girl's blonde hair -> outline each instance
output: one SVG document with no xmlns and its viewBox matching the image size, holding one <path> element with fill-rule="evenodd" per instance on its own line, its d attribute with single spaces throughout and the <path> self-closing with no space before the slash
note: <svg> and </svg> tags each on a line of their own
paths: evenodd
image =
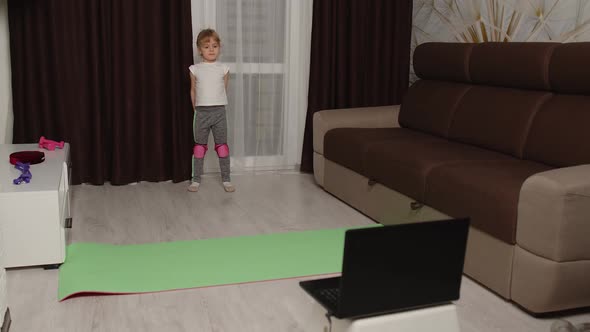
<svg viewBox="0 0 590 332">
<path fill-rule="evenodd" d="M 200 31 L 197 37 L 197 46 L 198 48 L 202 47 L 204 42 L 210 38 L 211 38 L 218 43 L 220 43 L 220 38 L 218 34 L 215 30 L 208 28 L 210 29 L 204 29 Z"/>
</svg>

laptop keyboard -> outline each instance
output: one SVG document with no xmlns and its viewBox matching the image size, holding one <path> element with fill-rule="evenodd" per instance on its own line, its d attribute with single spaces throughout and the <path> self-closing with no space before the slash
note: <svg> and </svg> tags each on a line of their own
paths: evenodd
<svg viewBox="0 0 590 332">
<path fill-rule="evenodd" d="M 327 301 L 333 308 L 337 308 L 338 303 L 340 295 L 340 289 L 338 288 L 327 288 L 325 289 L 321 289 L 317 290 L 319 296 Z"/>
</svg>

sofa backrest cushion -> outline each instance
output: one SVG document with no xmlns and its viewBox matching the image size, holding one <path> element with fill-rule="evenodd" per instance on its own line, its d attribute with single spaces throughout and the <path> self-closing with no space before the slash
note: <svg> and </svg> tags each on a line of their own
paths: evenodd
<svg viewBox="0 0 590 332">
<path fill-rule="evenodd" d="M 544 104 L 534 118 L 529 133 L 524 152 L 524 158 L 544 163 L 556 167 L 564 167 L 585 164 L 590 164 L 590 97 L 581 95 L 566 95 L 560 94 L 552 97 Z"/>
<path fill-rule="evenodd" d="M 543 103 L 551 94 L 547 92 L 485 86 L 473 86 L 462 98 L 454 114 L 448 138 L 464 143 L 471 144 L 511 155 L 518 158 L 522 158 L 527 134 L 535 114 Z"/>
<path fill-rule="evenodd" d="M 471 82 L 469 71 L 469 58 L 475 44 L 461 43 L 425 43 L 416 48 L 413 55 L 413 60 L 414 70 L 417 76 L 425 80 L 434 80 L 463 82 Z M 433 55 L 437 58 L 432 60 Z"/>
<path fill-rule="evenodd" d="M 415 71 L 420 79 L 410 87 L 403 101 L 399 117 L 400 126 L 447 138 L 558 167 L 577 165 L 590 162 L 590 140 L 586 128 L 590 114 L 590 68 L 587 64 L 590 53 L 590 42 L 565 44 L 555 43 L 487 43 L 475 44 L 453 43 L 424 43 L 416 48 L 413 59 Z"/>
<path fill-rule="evenodd" d="M 408 128 L 447 138 L 453 115 L 460 101 L 471 86 L 464 84 L 439 81 L 422 80 L 417 82 L 412 87 L 405 96 L 401 108 L 400 114 L 398 120 L 402 127 Z"/>
<path fill-rule="evenodd" d="M 549 76 L 551 88 L 555 91 L 561 93 L 590 95 L 590 67 L 589 63 L 590 49 L 590 42 L 572 43 L 562 44 L 556 48 L 552 55 L 549 67 Z"/>
<path fill-rule="evenodd" d="M 477 84 L 516 88 L 542 90 L 550 90 L 549 75 L 548 66 L 554 50 L 559 44 L 553 43 L 515 43 L 517 42 L 505 43 L 494 42 L 478 44 L 474 47 L 470 57 L 467 61 L 469 62 L 471 82 Z"/>
</svg>

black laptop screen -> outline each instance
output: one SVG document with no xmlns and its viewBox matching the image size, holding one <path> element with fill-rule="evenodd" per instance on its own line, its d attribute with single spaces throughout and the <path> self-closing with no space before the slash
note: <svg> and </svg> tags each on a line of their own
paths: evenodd
<svg viewBox="0 0 590 332">
<path fill-rule="evenodd" d="M 469 219 L 454 219 L 440 221 L 416 223 L 348 230 L 346 234 L 341 283 L 340 313 L 345 316 L 370 314 L 400 310 L 446 302 L 458 299 L 459 295 L 469 223 Z"/>
</svg>

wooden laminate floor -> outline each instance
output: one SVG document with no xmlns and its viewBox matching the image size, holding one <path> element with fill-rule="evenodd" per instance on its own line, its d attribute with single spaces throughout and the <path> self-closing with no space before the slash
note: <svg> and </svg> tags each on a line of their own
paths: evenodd
<svg viewBox="0 0 590 332">
<path fill-rule="evenodd" d="M 265 172 L 256 174 L 232 175 L 238 191 L 230 194 L 224 192 L 217 177 L 205 175 L 199 193 L 186 192 L 187 183 L 142 183 L 125 186 L 101 186 L 81 185 L 72 187 L 72 205 L 73 227 L 68 234 L 68 242 L 97 242 L 124 244 L 184 240 L 366 225 L 372 221 L 316 186 L 312 176 L 293 172 Z M 29 269 L 13 269 L 8 271 L 8 301 L 13 321 L 10 331 L 200 331 L 207 332 L 322 331 L 323 314 L 314 303 L 298 286 L 299 279 L 285 280 L 135 295 L 83 297 L 57 302 L 57 270 Z M 540 319 L 533 318 L 469 279 L 464 277 L 460 299 L 457 306 L 462 332 L 514 331 L 523 332 L 549 331 L 554 318 Z M 590 312 L 564 317 L 575 323 L 590 322 Z"/>
</svg>

